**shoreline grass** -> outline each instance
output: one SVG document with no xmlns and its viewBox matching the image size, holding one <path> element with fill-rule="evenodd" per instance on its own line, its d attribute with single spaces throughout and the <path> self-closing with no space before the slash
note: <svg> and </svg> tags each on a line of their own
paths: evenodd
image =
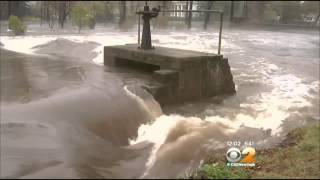
<svg viewBox="0 0 320 180">
<path fill-rule="evenodd" d="M 275 148 L 263 150 L 258 153 L 256 166 L 254 168 L 244 167 L 227 167 L 225 162 L 221 162 L 211 163 L 210 161 L 205 163 L 199 168 L 197 172 L 188 177 L 190 179 L 228 179 L 271 178 L 313 178 L 320 179 L 320 124 L 315 124 L 295 129 L 287 134 L 286 140 L 276 147 Z"/>
</svg>

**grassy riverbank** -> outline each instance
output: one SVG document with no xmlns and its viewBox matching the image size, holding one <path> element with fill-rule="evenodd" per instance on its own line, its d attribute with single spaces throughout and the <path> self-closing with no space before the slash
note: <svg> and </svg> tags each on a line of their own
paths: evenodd
<svg viewBox="0 0 320 180">
<path fill-rule="evenodd" d="M 207 178 L 211 179 L 220 178 L 288 178 L 320 178 L 320 128 L 319 124 L 316 124 L 296 129 L 289 133 L 285 141 L 284 141 L 278 146 L 272 149 L 269 149 L 258 152 L 256 158 L 257 160 L 256 167 L 252 168 L 240 167 L 229 167 L 225 166 L 225 161 L 220 160 L 213 163 L 209 160 L 193 175 L 189 178 Z"/>
</svg>

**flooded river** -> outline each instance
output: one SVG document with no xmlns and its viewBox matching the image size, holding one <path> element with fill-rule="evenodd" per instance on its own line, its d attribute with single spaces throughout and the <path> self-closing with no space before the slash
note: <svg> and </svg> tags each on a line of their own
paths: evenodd
<svg viewBox="0 0 320 180">
<path fill-rule="evenodd" d="M 112 45 L 136 43 L 136 31 L 122 32 L 115 31 L 84 34 L 60 35 L 34 35 L 13 37 L 1 36 L 1 110 L 1 178 L 174 178 L 188 174 L 200 165 L 204 158 L 219 152 L 225 153 L 227 149 L 226 142 L 231 140 L 253 141 L 257 149 L 272 147 L 281 141 L 286 133 L 295 128 L 310 123 L 319 123 L 319 32 L 298 30 L 269 31 L 265 30 L 225 30 L 222 43 L 222 53 L 229 61 L 236 86 L 237 94 L 229 97 L 214 97 L 204 100 L 161 108 L 151 95 L 140 87 L 150 81 L 150 75 L 134 70 L 114 68 L 102 65 L 103 59 L 103 45 Z M 154 45 L 216 53 L 218 41 L 218 33 L 198 30 L 189 32 L 178 31 L 174 32 L 154 31 L 153 37 Z"/>
</svg>

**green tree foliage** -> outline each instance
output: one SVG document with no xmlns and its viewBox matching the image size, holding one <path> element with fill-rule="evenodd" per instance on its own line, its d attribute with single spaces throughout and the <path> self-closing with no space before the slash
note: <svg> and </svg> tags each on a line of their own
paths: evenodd
<svg viewBox="0 0 320 180">
<path fill-rule="evenodd" d="M 58 20 L 61 28 L 63 28 L 68 15 L 69 15 L 71 7 L 71 2 L 69 1 L 58 1 L 57 4 L 58 2 L 57 8 L 58 8 L 57 12 L 58 10 Z"/>
<path fill-rule="evenodd" d="M 91 13 L 92 11 L 92 15 L 96 18 L 97 21 L 102 21 L 104 19 L 105 15 L 105 2 L 103 1 L 95 1 L 91 3 L 89 7 L 90 11 Z"/>
<path fill-rule="evenodd" d="M 115 17 L 114 13 L 114 9 L 113 4 L 109 1 L 105 2 L 104 3 L 104 18 L 105 16 L 104 20 L 107 22 L 111 22 L 113 21 Z M 114 1 L 113 3 L 115 3 Z"/>
<path fill-rule="evenodd" d="M 92 10 L 90 6 L 87 6 L 83 4 L 77 4 L 73 6 L 71 12 L 71 16 L 72 22 L 78 27 L 78 31 L 80 34 L 81 29 L 84 27 L 88 26 L 90 29 L 94 29 L 95 28 L 96 20 L 95 14 L 92 13 Z"/>
<path fill-rule="evenodd" d="M 18 17 L 16 16 L 11 15 L 9 18 L 9 29 L 11 29 L 14 33 L 16 35 L 21 35 L 25 34 L 26 28 L 26 27 Z"/>
<path fill-rule="evenodd" d="M 80 4 L 78 4 L 74 6 L 71 11 L 71 17 L 72 21 L 78 28 L 78 30 L 79 34 L 81 30 L 85 25 L 86 27 L 86 17 L 89 13 L 88 14 L 88 9 L 84 6 Z"/>
<path fill-rule="evenodd" d="M 94 15 L 90 14 L 87 14 L 87 15 L 85 20 L 90 29 L 94 29 L 95 27 L 96 21 Z"/>
</svg>

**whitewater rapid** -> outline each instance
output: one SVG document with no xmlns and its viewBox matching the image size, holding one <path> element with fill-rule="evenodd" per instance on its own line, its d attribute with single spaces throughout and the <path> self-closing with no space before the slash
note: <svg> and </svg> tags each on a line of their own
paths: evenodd
<svg viewBox="0 0 320 180">
<path fill-rule="evenodd" d="M 314 51 L 319 46 L 311 43 L 318 40 L 311 36 L 302 34 L 291 34 L 293 43 L 288 44 L 286 40 L 289 33 L 263 32 L 241 32 L 225 32 L 222 43 L 222 53 L 229 59 L 237 91 L 235 96 L 223 99 L 221 103 L 215 103 L 215 98 L 210 99 L 205 103 L 200 102 L 188 103 L 171 107 L 169 111 L 162 110 L 154 100 L 139 88 L 131 88 L 124 84 L 119 86 L 126 95 L 139 106 L 139 111 L 147 115 L 145 120 L 139 122 L 136 135 L 128 139 L 128 144 L 125 148 L 137 147 L 145 143 L 152 144 L 149 154 L 145 160 L 141 161 L 145 168 L 135 176 L 145 178 L 161 178 L 176 177 L 200 165 L 203 159 L 218 150 L 226 150 L 227 146 L 226 142 L 231 140 L 251 140 L 255 142 L 255 148 L 261 148 L 270 147 L 279 143 L 284 135 L 292 129 L 308 123 L 319 121 L 319 80 L 316 74 L 319 70 L 319 58 Z M 116 45 L 136 43 L 136 32 L 130 32 L 122 33 L 113 32 L 106 33 L 83 35 L 49 35 L 10 37 L 2 36 L 1 41 L 6 49 L 27 54 L 38 55 L 37 50 L 41 49 L 42 45 L 62 39 L 76 43 L 75 48 L 83 43 L 92 42 L 96 43 L 89 51 L 95 55 L 91 60 L 100 67 L 103 63 L 103 46 L 110 45 Z M 166 34 L 156 33 L 152 36 L 155 45 L 215 53 L 217 48 L 218 34 L 209 32 L 173 32 Z M 310 77 L 309 74 L 296 74 L 288 64 L 294 64 L 301 61 L 305 61 L 305 66 L 314 62 L 315 75 Z M 139 160 L 127 160 L 125 165 L 119 165 L 118 170 L 108 167 L 100 171 L 110 171 L 120 174 L 124 169 L 129 168 L 129 164 Z M 126 109 L 121 112 L 114 109 L 110 112 L 125 113 Z M 97 124 L 92 127 L 102 131 Z M 296 55 L 298 52 L 303 52 L 297 59 Z M 89 94 L 90 90 L 85 90 L 84 95 Z M 100 111 L 89 108 L 99 114 Z M 296 69 L 299 70 L 300 66 L 296 64 Z M 121 124 L 117 129 L 121 131 Z M 108 127 L 112 130 L 112 124 Z M 126 106 L 122 101 L 121 105 Z"/>
</svg>

